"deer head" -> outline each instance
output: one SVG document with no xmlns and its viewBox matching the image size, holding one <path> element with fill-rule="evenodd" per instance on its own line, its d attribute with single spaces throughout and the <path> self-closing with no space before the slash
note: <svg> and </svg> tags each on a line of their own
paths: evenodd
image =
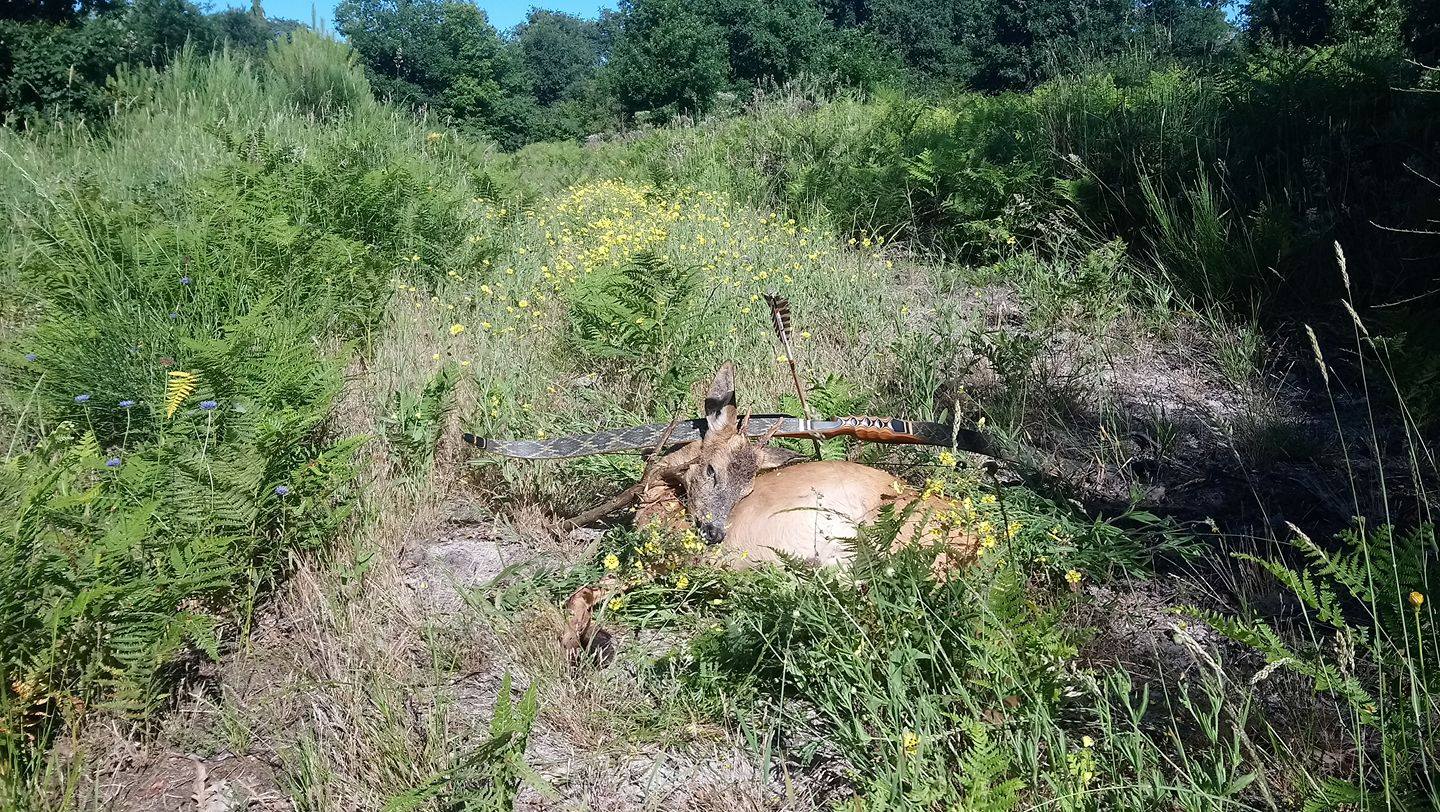
<svg viewBox="0 0 1440 812">
<path fill-rule="evenodd" d="M 751 492 L 757 473 L 787 464 L 799 457 L 794 453 L 769 446 L 770 434 L 752 444 L 738 421 L 734 384 L 735 368 L 728 360 L 718 371 L 704 400 L 705 427 L 701 439 L 676 453 L 678 465 L 671 467 L 671 473 L 684 487 L 686 510 L 707 542 L 718 543 L 724 539 L 728 520 L 735 505 Z"/>
</svg>

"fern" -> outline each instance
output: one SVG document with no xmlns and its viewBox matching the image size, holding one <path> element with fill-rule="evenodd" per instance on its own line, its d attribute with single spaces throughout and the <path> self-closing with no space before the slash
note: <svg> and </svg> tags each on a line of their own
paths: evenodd
<svg viewBox="0 0 1440 812">
<path fill-rule="evenodd" d="M 1025 785 L 1019 778 L 1007 777 L 1013 770 L 1009 754 L 992 738 L 984 725 L 973 719 L 960 719 L 962 731 L 970 738 L 970 742 L 957 760 L 955 769 L 956 779 L 966 794 L 966 808 L 1002 811 L 1015 808 L 1019 801 L 1018 795 Z"/>
<path fill-rule="evenodd" d="M 1366 793 L 1352 783 L 1333 778 L 1328 778 L 1304 801 L 1303 812 L 1346 812 L 1366 807 L 1362 804 L 1366 799 Z"/>
<path fill-rule="evenodd" d="M 1309 608 L 1315 611 L 1316 617 L 1320 622 L 1330 624 L 1344 624 L 1343 608 L 1332 586 L 1320 579 L 1329 573 L 1323 570 L 1318 573 L 1307 570 L 1295 570 L 1281 563 L 1241 553 L 1236 558 L 1254 563 L 1265 570 L 1281 584 L 1286 587 Z"/>
<path fill-rule="evenodd" d="M 598 270 L 582 279 L 575 291 L 571 309 L 572 335 L 577 348 L 587 355 L 599 358 L 640 358 L 652 356 L 661 350 L 666 340 L 679 326 L 690 311 L 689 297 L 694 287 L 694 275 L 648 251 L 641 251 L 629 262 L 616 268 Z"/>
<path fill-rule="evenodd" d="M 94 432 L 87 430 L 75 444 L 73 452 L 79 460 L 92 461 L 100 459 L 102 455 L 102 450 Z"/>
<path fill-rule="evenodd" d="M 812 384 L 807 392 L 807 400 L 814 414 L 820 417 L 832 417 L 865 412 L 867 402 L 856 386 L 847 380 L 832 374 L 821 381 Z M 851 443 L 847 438 L 832 438 L 821 441 L 821 458 L 828 460 L 846 459 Z M 790 414 L 802 414 L 799 398 L 791 393 L 781 397 L 781 410 Z M 785 446 L 803 452 L 811 448 L 806 441 L 782 441 Z"/>
<path fill-rule="evenodd" d="M 458 368 L 455 364 L 446 364 L 437 371 L 419 394 L 407 391 L 393 392 L 390 412 L 383 420 L 386 438 L 404 466 L 412 470 L 420 469 L 432 459 L 447 416 L 453 406 L 453 393 L 459 377 Z"/>
<path fill-rule="evenodd" d="M 698 376 L 701 354 L 694 351 L 705 331 L 705 316 L 694 300 L 696 276 L 692 269 L 681 268 L 650 251 L 639 251 L 626 265 L 599 268 L 581 279 L 574 289 L 570 313 L 570 343 L 581 359 L 613 361 L 658 384 L 662 406 L 684 397 L 688 392 L 688 382 Z"/>
<path fill-rule="evenodd" d="M 1297 598 L 1315 627 L 1299 642 L 1261 620 L 1246 621 L 1192 609 L 1188 611 L 1226 637 L 1264 654 L 1269 664 L 1266 671 L 1281 667 L 1306 678 L 1316 690 L 1340 698 L 1360 724 L 1377 732 L 1378 754 L 1352 782 L 1329 780 L 1306 801 L 1306 810 L 1346 809 L 1353 805 L 1380 808 L 1410 808 L 1429 786 L 1416 780 L 1428 767 L 1436 736 L 1429 722 L 1437 711 L 1433 698 L 1440 689 L 1440 677 L 1421 656 L 1438 644 L 1429 613 L 1422 610 L 1422 598 L 1430 591 L 1428 573 L 1434 570 L 1433 529 L 1425 525 L 1401 536 L 1389 527 L 1368 529 L 1363 526 L 1340 536 L 1345 548 L 1337 551 L 1327 550 L 1296 529 L 1297 545 L 1309 564 L 1301 568 L 1244 554 L 1237 557 L 1257 564 Z M 1330 640 L 1306 645 L 1317 629 L 1329 630 Z M 1379 785 L 1374 794 L 1366 787 Z"/>
<path fill-rule="evenodd" d="M 192 371 L 169 371 L 164 398 L 165 412 L 167 419 L 172 418 L 174 414 L 195 391 L 199 382 L 199 374 Z"/>
</svg>

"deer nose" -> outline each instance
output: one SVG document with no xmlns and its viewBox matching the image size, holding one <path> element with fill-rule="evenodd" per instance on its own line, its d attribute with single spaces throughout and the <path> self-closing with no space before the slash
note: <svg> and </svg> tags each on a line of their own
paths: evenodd
<svg viewBox="0 0 1440 812">
<path fill-rule="evenodd" d="M 717 544 L 724 540 L 725 530 L 723 523 L 702 523 L 699 527 L 699 532 L 704 541 L 708 544 Z"/>
</svg>

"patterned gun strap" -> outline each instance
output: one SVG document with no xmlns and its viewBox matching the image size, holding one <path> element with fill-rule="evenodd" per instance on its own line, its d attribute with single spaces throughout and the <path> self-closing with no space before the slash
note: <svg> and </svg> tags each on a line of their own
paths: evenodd
<svg viewBox="0 0 1440 812">
<path fill-rule="evenodd" d="M 809 438 L 852 436 L 872 442 L 950 447 L 991 456 L 1000 456 L 999 446 L 985 433 L 968 429 L 952 429 L 951 425 L 922 421 L 912 421 L 889 417 L 851 416 L 822 420 L 808 420 L 786 415 L 751 415 L 745 425 L 747 436 L 762 437 L 779 423 L 774 436 Z M 505 456 L 527 459 L 558 459 L 617 452 L 655 449 L 670 424 L 655 423 L 624 429 L 538 440 L 503 440 L 463 434 L 465 441 L 485 451 Z M 706 422 L 703 418 L 677 422 L 666 445 L 680 445 L 700 439 Z"/>
</svg>

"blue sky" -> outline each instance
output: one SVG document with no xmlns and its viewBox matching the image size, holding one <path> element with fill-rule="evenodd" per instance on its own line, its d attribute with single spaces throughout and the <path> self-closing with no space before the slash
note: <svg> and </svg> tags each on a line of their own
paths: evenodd
<svg viewBox="0 0 1440 812">
<path fill-rule="evenodd" d="M 530 7 L 535 6 L 549 9 L 565 11 L 585 16 L 596 16 L 598 9 L 615 4 L 601 0 L 479 0 L 476 4 L 486 11 L 492 23 L 502 30 L 510 28 L 524 19 Z M 322 21 L 328 23 L 333 17 L 333 10 L 337 0 L 261 0 L 268 16 L 296 19 L 308 23 L 312 17 L 312 8 Z M 249 0 L 213 0 L 213 8 L 217 10 L 229 6 L 249 8 Z"/>
</svg>

